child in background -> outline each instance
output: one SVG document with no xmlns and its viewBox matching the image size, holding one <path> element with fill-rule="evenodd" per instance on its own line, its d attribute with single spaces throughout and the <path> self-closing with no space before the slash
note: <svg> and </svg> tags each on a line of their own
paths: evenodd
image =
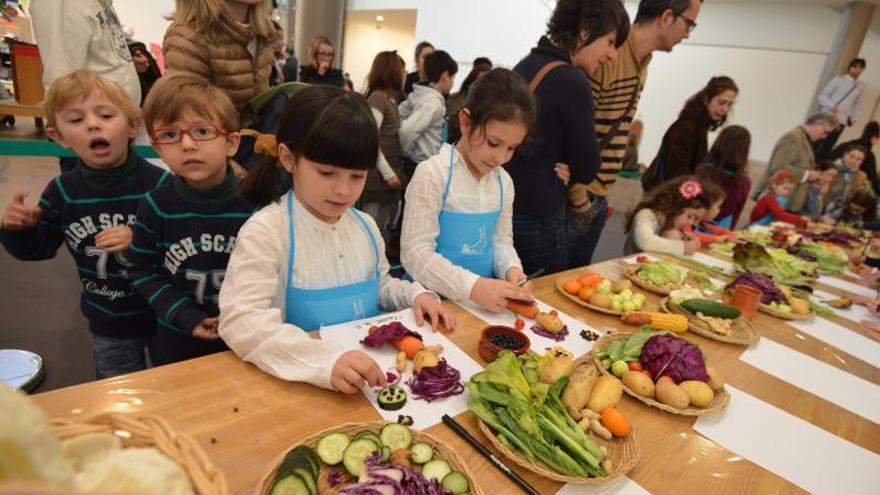
<svg viewBox="0 0 880 495">
<path fill-rule="evenodd" d="M 79 166 L 51 181 L 42 193 L 38 207 L 25 206 L 25 193 L 19 191 L 4 212 L 0 240 L 11 255 L 22 260 L 33 261 L 53 258 L 61 244 L 65 243 L 76 264 L 84 289 L 81 299 L 81 310 L 89 321 L 97 378 L 105 378 L 145 369 L 147 346 L 154 361 L 159 358 L 155 352 L 155 316 L 149 304 L 132 290 L 126 270 L 125 252 L 132 238 L 131 226 L 135 221 L 138 204 L 147 192 L 163 184 L 168 173 L 137 156 L 131 148 L 131 143 L 140 126 L 139 110 L 123 89 L 88 70 L 79 70 L 55 80 L 45 97 L 48 122 L 47 133 L 52 139 L 75 153 Z"/>
<path fill-rule="evenodd" d="M 682 230 L 702 219 L 710 205 L 702 183 L 694 176 L 682 176 L 658 186 L 627 215 L 626 229 L 627 235 L 624 247 L 624 254 L 629 255 L 644 251 L 650 251 L 675 255 L 692 254 L 700 248 L 700 241 L 685 234 Z"/>
<path fill-rule="evenodd" d="M 746 128 L 736 125 L 728 125 L 723 128 L 714 142 L 709 152 L 708 162 L 697 167 L 696 174 L 705 181 L 715 182 L 723 190 L 725 197 L 717 217 L 713 222 L 718 226 L 732 230 L 736 228 L 743 210 L 747 201 L 751 186 L 748 170 L 748 159 L 750 151 L 751 139 L 750 133 Z"/>
<path fill-rule="evenodd" d="M 861 224 L 865 222 L 870 222 L 876 220 L 877 199 L 874 195 L 867 180 L 867 175 L 862 171 L 858 172 L 864 177 L 863 181 L 864 185 L 852 194 L 840 208 L 828 211 L 828 215 L 835 222 L 850 223 Z"/>
<path fill-rule="evenodd" d="M 198 357 L 227 349 L 217 332 L 219 310 L 217 300 L 227 264 L 240 228 L 256 209 L 255 205 L 241 196 L 237 177 L 227 161 L 236 152 L 239 142 L 237 113 L 229 98 L 219 89 L 190 74 L 176 73 L 159 80 L 148 95 L 144 108 L 145 124 L 153 146 L 176 175 L 174 179 L 146 196 L 139 207 L 128 259 L 128 267 L 134 290 L 149 302 L 156 311 L 158 321 L 157 341 L 164 364 Z"/>
<path fill-rule="evenodd" d="M 750 218 L 753 225 L 768 225 L 775 221 L 791 223 L 800 228 L 806 227 L 809 221 L 807 217 L 787 212 L 784 208 L 791 193 L 796 183 L 794 177 L 790 172 L 784 170 L 776 172 L 771 178 L 769 186 L 770 191 L 760 198 L 754 206 Z"/>
<path fill-rule="evenodd" d="M 403 220 L 401 259 L 408 274 L 428 288 L 454 300 L 469 300 L 490 311 L 504 311 L 507 298 L 532 300 L 530 292 L 515 285 L 525 278 L 520 260 L 513 246 L 512 215 L 514 192 L 513 182 L 501 165 L 507 163 L 535 121 L 536 105 L 527 85 L 520 76 L 507 69 L 493 69 L 481 77 L 471 89 L 464 107 L 459 113 L 462 135 L 457 145 L 443 145 L 438 154 L 419 164 L 406 193 L 407 208 Z"/>
<path fill-rule="evenodd" d="M 799 213 L 806 216 L 814 221 L 823 220 L 826 223 L 833 223 L 822 219 L 830 202 L 831 191 L 838 177 L 838 172 L 832 161 L 824 161 L 816 165 L 815 170 L 819 173 L 819 178 L 815 183 L 811 184 L 803 207 Z"/>
<path fill-rule="evenodd" d="M 458 68 L 457 63 L 446 51 L 434 51 L 425 60 L 425 70 L 427 77 L 427 84 L 416 84 L 412 93 L 399 106 L 401 124 L 399 133 L 401 145 L 408 160 L 407 167 L 407 179 L 411 177 L 415 165 L 435 155 L 446 138 L 446 108 L 445 97 L 451 91 Z"/>
<path fill-rule="evenodd" d="M 725 201 L 725 194 L 724 190 L 713 182 L 709 181 L 703 181 L 702 184 L 710 206 L 707 208 L 706 213 L 700 221 L 691 226 L 686 226 L 683 230 L 686 234 L 699 239 L 702 247 L 705 247 L 714 243 L 719 242 L 737 241 L 738 237 L 730 230 L 724 228 L 713 223 L 721 211 L 722 205 Z"/>
<path fill-rule="evenodd" d="M 825 212 L 835 212 L 838 216 L 847 202 L 856 192 L 866 187 L 870 188 L 865 171 L 860 170 L 863 161 L 867 153 L 866 149 L 860 145 L 855 144 L 849 146 L 840 158 L 835 163 L 839 178 L 832 186 L 829 201 Z M 833 219 L 834 215 L 828 215 L 828 217 Z"/>
<path fill-rule="evenodd" d="M 390 277 L 381 234 L 372 218 L 351 208 L 362 192 L 368 171 L 375 167 L 379 149 L 376 123 L 363 97 L 328 85 L 315 85 L 300 90 L 288 101 L 278 124 L 278 160 L 266 160 L 250 172 L 243 185 L 244 195 L 264 207 L 247 221 L 240 231 L 220 294 L 220 335 L 241 358 L 282 379 L 305 382 L 347 393 L 357 393 L 366 382 L 371 386 L 385 384 L 385 374 L 374 361 L 361 351 L 345 349 L 337 344 L 310 338 L 307 332 L 328 325 L 380 315 L 382 308 L 400 309 L 412 306 L 419 325 L 428 316 L 434 328 L 455 326 L 452 314 L 439 303 L 437 296 L 419 285 Z M 294 189 L 278 199 L 275 187 L 277 162 L 292 174 Z"/>
</svg>

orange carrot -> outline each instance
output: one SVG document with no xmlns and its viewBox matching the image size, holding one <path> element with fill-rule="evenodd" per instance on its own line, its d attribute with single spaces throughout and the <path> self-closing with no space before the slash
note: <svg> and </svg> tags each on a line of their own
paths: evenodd
<svg viewBox="0 0 880 495">
<path fill-rule="evenodd" d="M 410 335 L 407 335 L 399 339 L 392 341 L 392 344 L 400 351 L 404 352 L 408 359 L 413 359 L 417 352 L 423 349 L 424 345 L 422 341 L 414 336 Z"/>
<path fill-rule="evenodd" d="M 520 315 L 524 316 L 528 318 L 533 319 L 538 315 L 539 310 L 536 304 L 531 304 L 529 303 L 516 301 L 508 299 L 507 301 L 506 308 Z"/>
</svg>

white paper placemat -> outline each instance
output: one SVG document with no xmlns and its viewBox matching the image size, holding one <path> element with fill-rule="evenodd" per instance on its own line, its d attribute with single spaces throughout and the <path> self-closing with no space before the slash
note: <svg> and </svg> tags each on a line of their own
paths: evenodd
<svg viewBox="0 0 880 495">
<path fill-rule="evenodd" d="M 556 492 L 556 495 L 649 495 L 650 493 L 628 477 L 624 477 L 605 485 L 593 486 L 566 484 L 560 490 Z"/>
<path fill-rule="evenodd" d="M 853 304 L 849 309 L 843 309 L 829 308 L 836 313 L 836 315 L 845 319 L 856 322 L 863 320 L 873 320 L 874 317 L 867 308 L 861 305 Z M 838 299 L 841 297 L 815 288 L 813 294 L 816 301 L 823 305 L 827 306 L 826 302 L 830 300 Z"/>
<path fill-rule="evenodd" d="M 852 294 L 854 294 L 871 297 L 876 297 L 876 291 L 864 286 L 858 285 L 843 279 L 837 277 L 826 275 L 820 275 L 818 281 L 824 284 L 841 289 Z"/>
<path fill-rule="evenodd" d="M 880 468 L 880 456 L 868 450 L 847 441 L 731 386 L 726 385 L 731 397 L 728 407 L 718 414 L 699 417 L 694 426 L 694 430 L 721 446 L 772 472 L 807 491 L 820 495 L 868 495 L 877 493 Z"/>
<path fill-rule="evenodd" d="M 444 349 L 441 357 L 446 359 L 448 364 L 460 371 L 462 385 L 474 374 L 481 371 L 482 367 L 440 332 L 433 332 L 428 324 L 417 327 L 412 309 L 408 309 L 386 314 L 378 317 L 350 322 L 322 328 L 321 333 L 322 340 L 338 342 L 348 349 L 357 349 L 367 354 L 375 360 L 383 370 L 389 370 L 395 367 L 397 351 L 390 343 L 379 349 L 370 348 L 360 343 L 371 326 L 384 324 L 394 321 L 399 321 L 408 328 L 419 333 L 426 345 L 442 345 Z M 395 411 L 387 411 L 377 407 L 377 393 L 368 387 L 361 390 L 384 420 L 396 421 L 399 414 L 408 415 L 413 418 L 415 427 L 422 430 L 441 422 L 442 414 L 454 416 L 467 410 L 467 403 L 469 395 L 466 391 L 458 395 L 436 400 L 430 403 L 415 398 L 406 382 L 412 377 L 412 363 L 410 362 L 398 385 L 408 392 L 408 400 L 402 409 Z"/>
<path fill-rule="evenodd" d="M 749 347 L 740 357 L 742 361 L 797 387 L 876 423 L 880 423 L 880 387 L 832 366 L 768 339 L 762 338 L 756 344 Z"/>
<path fill-rule="evenodd" d="M 693 254 L 693 258 L 698 261 L 711 266 L 721 269 L 726 274 L 731 275 L 735 274 L 732 262 L 725 261 L 701 252 L 697 252 Z"/>
<path fill-rule="evenodd" d="M 864 336 L 854 331 L 823 318 L 815 318 L 811 321 L 793 321 L 787 322 L 793 327 L 817 339 L 852 355 L 876 367 L 880 367 L 880 343 Z"/>
</svg>

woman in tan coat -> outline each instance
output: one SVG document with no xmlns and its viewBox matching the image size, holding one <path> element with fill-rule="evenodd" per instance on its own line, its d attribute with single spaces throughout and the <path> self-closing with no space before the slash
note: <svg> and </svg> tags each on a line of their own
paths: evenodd
<svg viewBox="0 0 880 495">
<path fill-rule="evenodd" d="M 268 89 L 272 63 L 274 59 L 273 43 L 277 35 L 270 19 L 271 0 L 177 0 L 173 21 L 166 33 L 163 46 L 166 69 L 169 73 L 178 71 L 198 75 L 222 90 L 229 96 L 239 113 L 246 107 L 248 101 Z"/>
</svg>

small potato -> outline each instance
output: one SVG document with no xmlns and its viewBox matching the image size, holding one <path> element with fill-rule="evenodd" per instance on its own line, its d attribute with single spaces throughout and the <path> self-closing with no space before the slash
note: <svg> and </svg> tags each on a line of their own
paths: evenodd
<svg viewBox="0 0 880 495">
<path fill-rule="evenodd" d="M 688 394 L 672 381 L 661 381 L 656 384 L 655 391 L 656 399 L 661 403 L 680 409 L 687 408 L 690 402 Z"/>
<path fill-rule="evenodd" d="M 621 292 L 624 290 L 633 288 L 633 283 L 628 279 L 624 278 L 615 282 L 612 286 L 612 292 L 616 294 Z"/>
<path fill-rule="evenodd" d="M 716 392 L 720 390 L 724 387 L 724 382 L 722 377 L 719 371 L 711 365 L 707 365 L 706 370 L 710 378 L 708 384 L 712 390 Z"/>
<path fill-rule="evenodd" d="M 648 376 L 641 372 L 635 371 L 628 371 L 622 375 L 623 384 L 637 394 L 644 397 L 650 398 L 654 397 L 655 386 L 652 380 Z"/>
<path fill-rule="evenodd" d="M 687 395 L 691 404 L 697 407 L 704 408 L 710 405 L 714 397 L 714 393 L 709 385 L 704 382 L 698 381 L 684 381 L 679 386 Z"/>
<path fill-rule="evenodd" d="M 608 407 L 613 407 L 619 402 L 623 391 L 623 384 L 615 377 L 608 375 L 600 376 L 593 388 L 588 402 L 587 407 L 593 411 L 599 413 Z"/>
</svg>

